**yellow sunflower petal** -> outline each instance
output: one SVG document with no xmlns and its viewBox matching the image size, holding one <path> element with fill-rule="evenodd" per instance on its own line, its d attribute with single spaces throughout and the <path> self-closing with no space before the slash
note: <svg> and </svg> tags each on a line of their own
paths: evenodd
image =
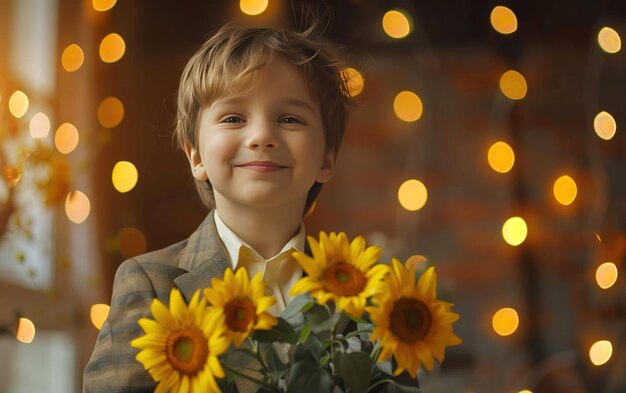
<svg viewBox="0 0 626 393">
<path fill-rule="evenodd" d="M 352 260 L 356 260 L 358 256 L 362 253 L 365 248 L 365 240 L 363 236 L 358 236 L 354 239 L 353 239 L 350 245 L 350 254 L 349 259 Z"/>
<path fill-rule="evenodd" d="M 428 371 L 432 371 L 434 365 L 434 361 L 433 356 L 429 349 L 422 341 L 416 342 L 416 347 L 417 351 L 416 352 L 420 360 Z"/>
<path fill-rule="evenodd" d="M 293 285 L 290 291 L 290 296 L 295 296 L 301 294 L 306 293 L 321 286 L 318 280 L 308 276 L 300 279 Z"/>
<path fill-rule="evenodd" d="M 149 369 L 157 365 L 167 361 L 166 356 L 162 353 L 156 353 L 152 351 L 142 350 L 136 356 L 137 361 L 143 364 L 145 369 Z"/>
<path fill-rule="evenodd" d="M 172 315 L 170 311 L 162 302 L 157 299 L 154 299 L 150 307 L 150 310 L 155 319 L 157 323 L 163 326 L 168 326 L 173 328 L 177 326 L 177 321 Z"/>
<path fill-rule="evenodd" d="M 435 268 L 431 266 L 422 274 L 419 280 L 417 285 L 417 289 L 418 297 L 427 301 L 432 301 L 436 296 L 436 279 Z"/>
<path fill-rule="evenodd" d="M 173 317 L 180 321 L 186 325 L 192 323 L 189 313 L 187 311 L 187 307 L 181 293 L 179 289 L 172 289 L 170 296 L 170 309 Z"/>
<path fill-rule="evenodd" d="M 157 349 L 164 348 L 166 343 L 167 335 L 144 335 L 131 341 L 131 346 L 136 348 L 143 349 L 149 348 L 153 349 Z"/>
<path fill-rule="evenodd" d="M 214 375 L 218 378 L 223 378 L 225 377 L 225 373 L 217 356 L 210 356 L 208 361 L 208 365 L 213 375 Z"/>
<path fill-rule="evenodd" d="M 272 296 L 262 296 L 258 301 L 256 309 L 257 314 L 259 314 L 267 310 L 275 304 L 276 304 L 276 299 Z"/>
<path fill-rule="evenodd" d="M 313 255 L 313 259 L 319 264 L 321 269 L 324 269 L 327 265 L 326 255 L 322 249 L 321 245 L 317 241 L 316 239 L 310 236 L 307 236 L 307 240 L 309 244 L 311 251 Z M 321 233 L 320 236 L 321 238 Z"/>
<path fill-rule="evenodd" d="M 213 288 L 205 288 L 204 291 L 204 295 L 207 300 L 211 305 L 219 307 L 223 307 L 225 304 L 225 298 L 219 294 L 220 293 Z"/>
<path fill-rule="evenodd" d="M 189 392 L 190 384 L 189 377 L 186 375 L 182 375 L 181 382 L 178 392 L 179 393 L 187 393 Z"/>
<path fill-rule="evenodd" d="M 154 320 L 146 318 L 139 318 L 138 323 L 142 328 L 146 334 L 166 334 L 167 332 L 166 327 L 163 326 Z"/>
<path fill-rule="evenodd" d="M 292 253 L 293 257 L 308 275 L 314 277 L 319 277 L 321 274 L 320 264 L 317 260 L 312 258 L 305 254 L 296 251 Z"/>
</svg>

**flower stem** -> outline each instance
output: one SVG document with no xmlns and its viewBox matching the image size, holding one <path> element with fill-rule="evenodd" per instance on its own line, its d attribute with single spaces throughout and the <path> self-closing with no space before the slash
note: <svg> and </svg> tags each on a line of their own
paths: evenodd
<svg viewBox="0 0 626 393">
<path fill-rule="evenodd" d="M 394 383 L 394 381 L 390 379 L 383 379 L 370 386 L 366 392 L 366 393 L 369 392 L 375 387 L 384 383 Z"/>
<path fill-rule="evenodd" d="M 229 372 L 235 375 L 243 378 L 251 382 L 263 387 L 271 392 L 280 393 L 275 387 L 246 374 L 238 371 L 230 367 L 223 364 L 222 363 L 222 367 Z"/>
</svg>

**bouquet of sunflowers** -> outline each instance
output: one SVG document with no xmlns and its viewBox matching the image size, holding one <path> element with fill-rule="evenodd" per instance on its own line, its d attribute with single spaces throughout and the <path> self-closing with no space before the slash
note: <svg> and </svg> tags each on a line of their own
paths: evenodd
<svg viewBox="0 0 626 393">
<path fill-rule="evenodd" d="M 131 345 L 141 350 L 137 357 L 158 384 L 155 392 L 309 392 L 330 393 L 419 392 L 416 374 L 421 364 L 429 371 L 434 367 L 434 359 L 443 362 L 445 346 L 458 345 L 461 341 L 453 332 L 452 325 L 460 316 L 451 311 L 452 304 L 436 299 L 436 276 L 432 266 L 417 277 L 415 266 L 405 265 L 393 257 L 390 265 L 378 263 L 382 249 L 374 246 L 367 247 L 361 235 L 350 242 L 344 233 L 321 233 L 319 241 L 308 236 L 312 257 L 295 251 L 293 255 L 306 273 L 290 290 L 296 296 L 277 319 L 267 311 L 275 302 L 274 297 L 266 294 L 265 284 L 259 273 L 250 280 L 246 269 L 226 270 L 222 280 L 213 279 L 211 287 L 196 291 L 188 306 L 177 289 L 172 289 L 169 308 L 155 298 L 151 306 L 152 319 L 142 318 L 138 322 L 146 334 L 132 341 Z"/>
</svg>

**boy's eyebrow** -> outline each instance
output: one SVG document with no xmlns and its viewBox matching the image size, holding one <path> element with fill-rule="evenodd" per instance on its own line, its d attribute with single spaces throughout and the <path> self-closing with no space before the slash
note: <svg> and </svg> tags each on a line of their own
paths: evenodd
<svg viewBox="0 0 626 393">
<path fill-rule="evenodd" d="M 281 100 L 280 103 L 286 105 L 290 105 L 294 106 L 301 107 L 310 111 L 311 113 L 316 114 L 317 112 L 309 103 L 301 99 L 293 97 L 295 98 L 286 98 Z M 240 96 L 232 96 L 234 97 L 221 98 L 217 99 L 211 104 L 211 108 L 218 105 L 239 104 L 248 102 L 248 98 Z"/>
</svg>

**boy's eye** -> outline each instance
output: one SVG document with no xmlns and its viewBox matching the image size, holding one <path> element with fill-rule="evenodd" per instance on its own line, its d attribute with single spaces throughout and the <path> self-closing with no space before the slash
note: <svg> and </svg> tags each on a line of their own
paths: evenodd
<svg viewBox="0 0 626 393">
<path fill-rule="evenodd" d="M 301 122 L 298 118 L 290 116 L 288 116 L 281 118 L 279 121 L 283 123 L 290 124 L 302 124 L 302 120 Z"/>
<path fill-rule="evenodd" d="M 237 116 L 229 116 L 220 121 L 223 123 L 236 123 L 243 122 L 243 119 Z"/>
</svg>

